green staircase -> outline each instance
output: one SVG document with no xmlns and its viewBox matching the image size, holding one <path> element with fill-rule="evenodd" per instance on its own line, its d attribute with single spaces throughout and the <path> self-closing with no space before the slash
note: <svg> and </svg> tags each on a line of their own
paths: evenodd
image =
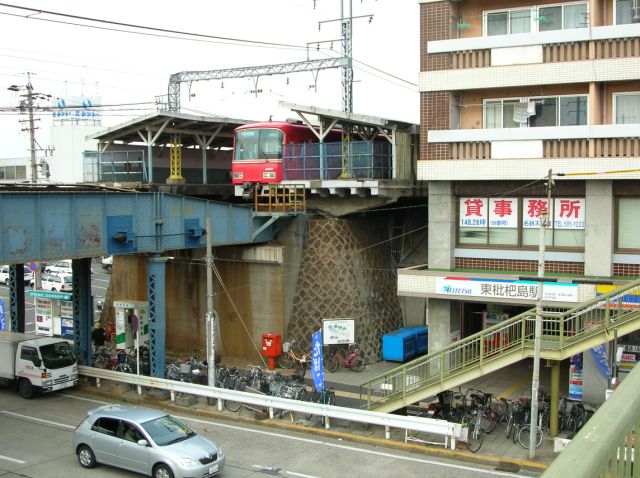
<svg viewBox="0 0 640 478">
<path fill-rule="evenodd" d="M 536 310 L 532 309 L 452 344 L 438 351 L 425 355 L 376 377 L 362 384 L 360 390 L 360 398 L 365 408 L 382 412 L 390 412 L 455 387 L 533 355 Z M 541 359 L 561 360 L 613 339 L 614 331 L 621 336 L 640 329 L 640 280 L 636 280 L 570 310 L 545 309 L 542 314 Z"/>
</svg>

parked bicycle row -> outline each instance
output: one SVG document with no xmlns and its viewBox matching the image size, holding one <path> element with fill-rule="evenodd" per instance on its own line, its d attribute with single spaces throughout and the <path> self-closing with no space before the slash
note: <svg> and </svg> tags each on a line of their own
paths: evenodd
<svg viewBox="0 0 640 478">
<path fill-rule="evenodd" d="M 249 365 L 249 369 L 245 371 L 235 368 L 220 367 L 216 375 L 216 387 L 243 391 L 296 400 L 335 405 L 335 393 L 333 389 L 329 389 L 323 392 L 312 392 L 304 382 L 304 374 L 284 375 L 278 372 L 268 372 L 256 365 Z M 233 401 L 226 400 L 224 405 L 227 410 L 234 412 L 240 411 L 242 407 L 252 410 L 257 411 L 254 406 Z M 283 417 L 288 415 L 293 419 L 293 413 L 286 410 L 279 410 L 276 416 Z M 312 415 L 305 415 L 304 418 L 310 419 Z"/>
<path fill-rule="evenodd" d="M 216 387 L 234 390 L 250 392 L 290 399 L 331 405 L 335 405 L 335 392 L 332 388 L 322 392 L 315 392 L 308 388 L 304 381 L 305 368 L 298 368 L 303 373 L 297 373 L 293 375 L 283 375 L 278 372 L 264 371 L 260 366 L 250 364 L 246 370 L 233 367 L 217 366 L 215 371 Z M 195 357 L 189 357 L 185 361 L 171 360 L 165 365 L 165 378 L 170 380 L 207 385 L 208 381 L 207 361 L 200 361 Z M 94 352 L 94 366 L 129 373 L 137 373 L 136 357 L 132 352 L 119 351 L 115 354 L 107 347 L 99 347 Z M 225 400 L 224 407 L 231 412 L 238 412 L 244 407 L 255 411 L 251 405 L 247 405 L 240 402 Z M 148 362 L 140 361 L 146 365 L 141 367 L 140 374 L 148 374 Z M 285 410 L 279 410 L 276 416 L 285 417 L 289 412 Z M 311 415 L 303 417 L 309 419 Z"/>
<path fill-rule="evenodd" d="M 462 424 L 468 430 L 467 443 L 469 451 L 476 453 L 482 445 L 485 435 L 494 432 L 499 425 L 504 424 L 506 438 L 528 449 L 530 445 L 531 428 L 530 423 L 531 399 L 526 396 L 514 401 L 503 398 L 496 398 L 493 394 L 470 388 L 464 394 L 461 390 L 440 392 L 437 396 L 438 401 L 430 404 L 428 414 L 431 418 L 438 418 Z M 563 397 L 560 401 L 558 409 L 558 432 L 566 434 L 567 438 L 572 438 L 595 412 L 595 408 L 578 401 Z M 541 445 L 544 435 L 550 428 L 550 396 L 543 392 L 540 396 L 538 404 L 538 423 L 536 427 L 536 447 Z"/>
<path fill-rule="evenodd" d="M 342 368 L 349 369 L 355 372 L 361 372 L 366 368 L 367 362 L 358 345 L 356 343 L 341 346 L 337 345 L 327 347 L 323 354 L 323 368 L 325 372 L 333 373 Z M 281 368 L 290 369 L 295 365 L 302 366 L 310 366 L 312 359 L 311 353 L 298 349 L 296 340 L 283 343 L 283 354 L 278 359 L 278 364 Z"/>
</svg>

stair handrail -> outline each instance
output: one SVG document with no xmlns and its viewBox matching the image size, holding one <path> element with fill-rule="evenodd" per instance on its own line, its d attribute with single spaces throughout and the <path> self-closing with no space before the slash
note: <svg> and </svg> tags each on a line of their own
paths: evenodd
<svg viewBox="0 0 640 478">
<path fill-rule="evenodd" d="M 506 352 L 519 348 L 524 348 L 533 337 L 536 309 L 532 308 L 520 314 L 447 346 L 439 350 L 414 359 L 394 369 L 378 375 L 361 384 L 360 395 L 367 409 L 371 407 L 372 393 L 372 385 L 377 383 L 389 387 L 388 394 L 375 397 L 388 399 L 399 394 L 406 395 L 406 388 L 410 386 L 412 390 L 429 385 L 429 378 L 435 378 L 439 375 L 442 380 L 445 376 L 446 354 L 476 343 L 477 355 L 468 356 L 469 363 L 478 363 L 482 366 L 486 343 L 498 345 L 494 351 Z M 564 338 L 574 332 L 568 329 L 569 321 L 576 321 L 588 312 L 604 310 L 604 328 L 611 324 L 611 299 L 621 301 L 626 292 L 640 286 L 640 278 L 606 293 L 596 296 L 592 299 L 577 306 L 559 313 L 552 310 L 543 311 L 543 320 L 551 324 L 556 329 L 551 329 L 555 334 L 548 337 L 558 339 L 559 349 L 571 341 Z M 407 372 L 430 362 L 434 365 L 437 358 L 440 366 L 439 373 L 430 376 L 425 380 L 408 383 L 407 377 L 416 377 Z M 584 324 L 581 329 L 576 328 L 572 340 L 579 341 L 583 332 L 596 332 L 601 329 L 601 325 L 585 329 Z M 501 331 L 512 329 L 518 332 L 518 327 L 521 333 L 516 341 L 513 333 L 508 335 L 509 343 L 505 345 L 501 343 Z M 618 305 L 617 310 L 620 315 L 623 309 Z M 451 376 L 451 370 L 447 369 L 447 378 Z M 400 385 L 400 390 L 393 390 L 396 385 Z M 398 377 L 402 379 L 393 381 Z"/>
</svg>

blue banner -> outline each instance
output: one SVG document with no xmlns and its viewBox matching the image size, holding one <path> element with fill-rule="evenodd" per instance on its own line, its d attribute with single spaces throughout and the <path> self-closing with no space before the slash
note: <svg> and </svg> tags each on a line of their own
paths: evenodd
<svg viewBox="0 0 640 478">
<path fill-rule="evenodd" d="M 4 307 L 4 300 L 0 298 L 0 331 L 2 331 L 6 330 L 5 318 Z"/>
<path fill-rule="evenodd" d="M 312 355 L 311 372 L 315 387 L 318 392 L 324 391 L 324 381 L 323 358 L 322 349 L 323 345 L 322 340 L 322 331 L 317 331 L 312 336 Z"/>
<path fill-rule="evenodd" d="M 591 353 L 594 361 L 603 377 L 610 381 L 611 378 L 611 371 L 607 351 L 605 345 L 601 344 L 591 349 Z"/>
</svg>

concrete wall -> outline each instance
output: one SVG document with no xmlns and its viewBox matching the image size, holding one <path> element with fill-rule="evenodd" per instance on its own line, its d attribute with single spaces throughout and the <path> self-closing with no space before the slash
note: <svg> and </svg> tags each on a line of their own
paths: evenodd
<svg viewBox="0 0 640 478">
<path fill-rule="evenodd" d="M 302 252 L 299 276 L 293 301 L 293 314 L 287 328 L 286 339 L 297 339 L 303 348 L 309 349 L 311 334 L 322 327 L 322 320 L 329 318 L 355 318 L 356 340 L 370 361 L 378 361 L 381 356 L 381 338 L 384 333 L 398 328 L 403 324 L 397 294 L 396 278 L 391 267 L 391 248 L 388 225 L 383 219 L 353 219 L 314 218 L 309 220 L 308 241 Z"/>
<path fill-rule="evenodd" d="M 429 269 L 440 269 L 449 270 L 454 267 L 455 229 L 455 204 L 451 182 L 429 182 L 429 183 L 429 207 L 428 211 L 429 219 L 428 255 L 429 261 Z"/>
<path fill-rule="evenodd" d="M 612 181 L 599 180 L 586 182 L 586 194 L 585 263 L 585 275 L 590 276 L 611 277 L 613 272 L 612 267 L 613 260 L 614 204 Z"/>
</svg>

